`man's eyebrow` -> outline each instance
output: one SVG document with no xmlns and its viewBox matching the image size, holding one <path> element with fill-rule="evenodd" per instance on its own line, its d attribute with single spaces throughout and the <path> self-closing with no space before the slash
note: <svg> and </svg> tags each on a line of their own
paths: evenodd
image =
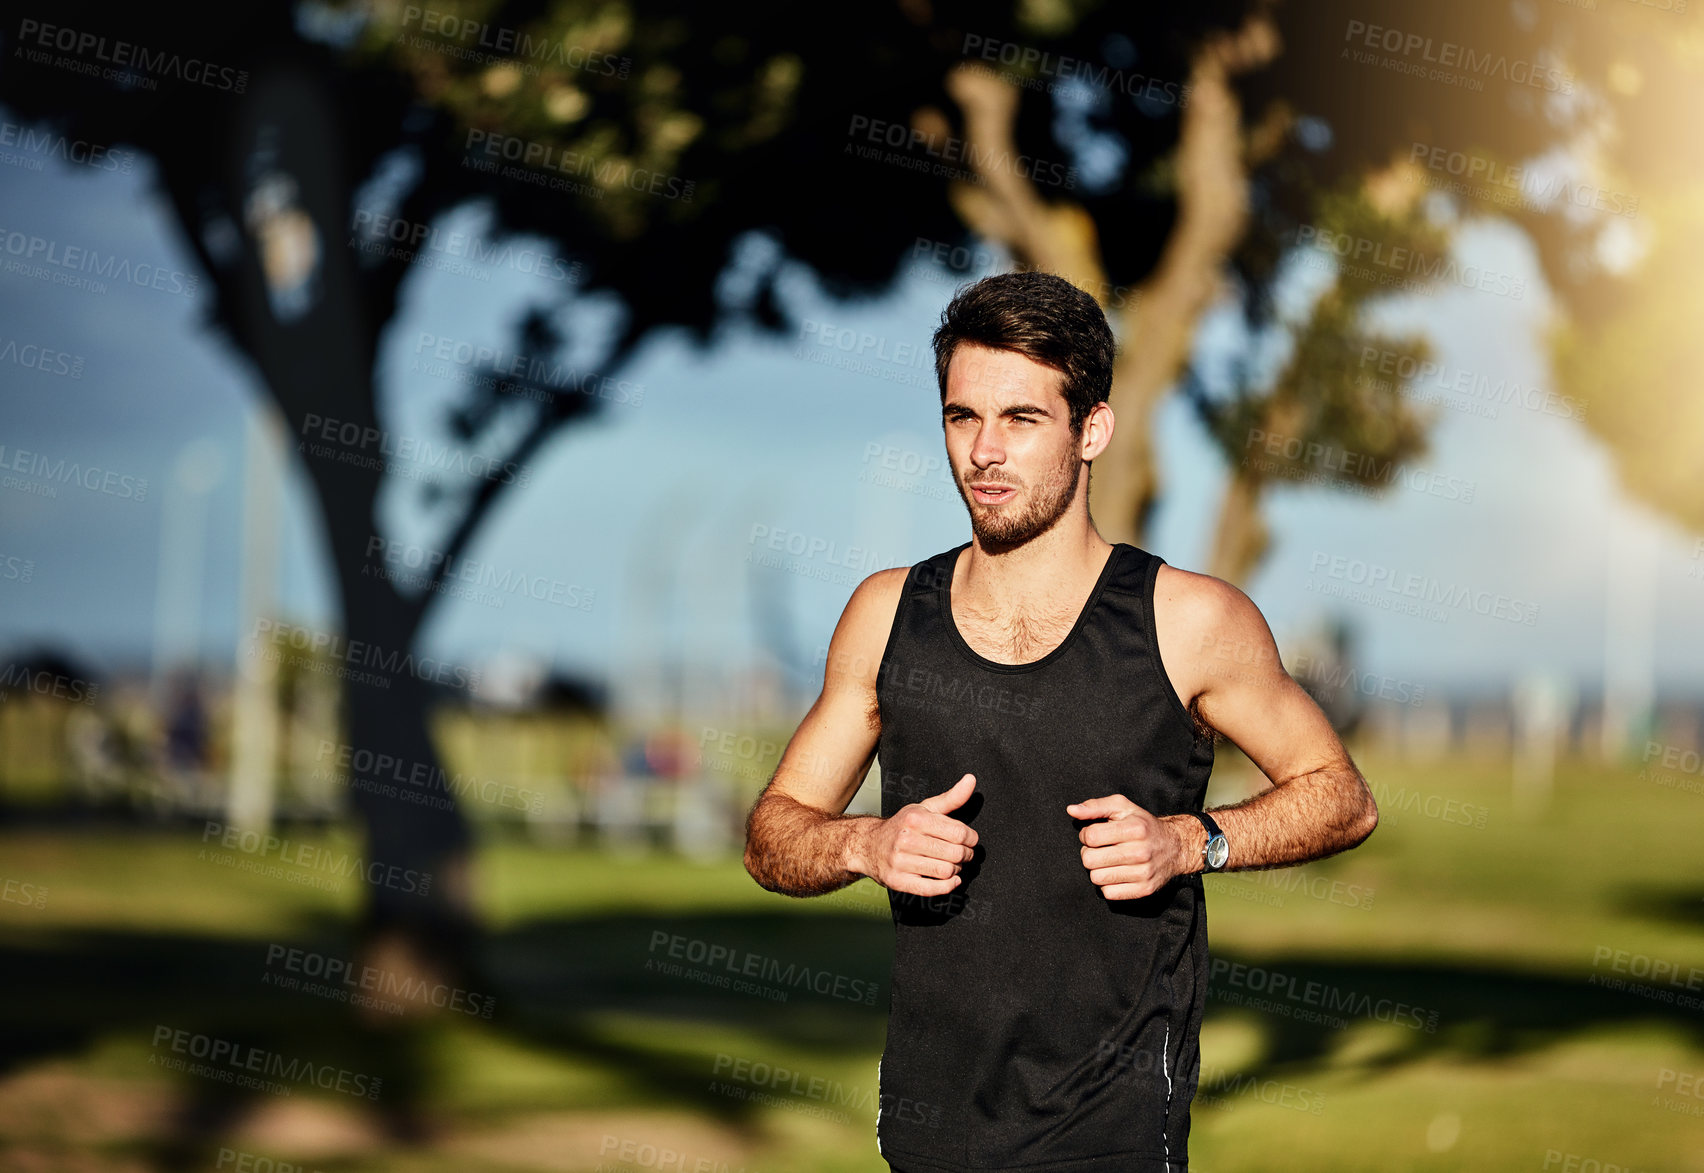
<svg viewBox="0 0 1704 1173">
<path fill-rule="evenodd" d="M 1054 413 L 1042 406 L 1031 404 L 1018 404 L 1005 407 L 1000 410 L 999 414 L 1004 416 L 1023 415 L 1038 415 L 1051 417 Z M 948 403 L 943 406 L 943 414 L 959 411 L 977 414 L 973 408 L 961 403 Z"/>
</svg>

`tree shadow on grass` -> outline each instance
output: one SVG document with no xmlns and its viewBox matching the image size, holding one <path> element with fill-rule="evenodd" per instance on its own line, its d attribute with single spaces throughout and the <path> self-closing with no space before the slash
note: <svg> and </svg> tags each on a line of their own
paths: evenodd
<svg viewBox="0 0 1704 1173">
<path fill-rule="evenodd" d="M 488 1030 L 507 1043 L 548 1050 L 621 1077 L 602 1103 L 692 1111 L 754 1141 L 762 1137 L 760 1106 L 716 1090 L 719 1055 L 802 1069 L 805 1077 L 831 1074 L 808 1067 L 867 1057 L 879 1054 L 885 1030 L 893 927 L 874 915 L 790 912 L 623 914 L 537 919 L 491 934 L 482 945 L 478 997 L 496 999 L 490 1020 L 447 1009 L 432 1020 L 378 1028 L 360 1024 L 343 1003 L 270 984 L 267 950 L 274 942 L 340 959 L 352 957 L 349 926 L 328 920 L 292 941 L 59 929 L 0 938 L 0 1018 L 5 1036 L 0 1072 L 11 1072 L 122 1039 L 154 1056 L 184 1058 L 156 1033 L 176 1029 L 383 1080 L 376 1102 L 297 1085 L 294 1096 L 321 1096 L 374 1113 L 399 1144 L 423 1136 L 432 1075 L 461 1027 Z M 1519 1056 L 1601 1027 L 1661 1020 L 1678 1028 L 1704 1049 L 1704 1013 L 1647 996 L 1662 986 L 1615 990 L 1592 982 L 1592 972 L 1559 973 L 1510 965 L 1260 957 L 1215 950 L 1208 1015 L 1251 1015 L 1268 1035 L 1258 1074 L 1324 1061 L 1357 1022 L 1394 1022 L 1393 1042 L 1366 1061 L 1372 1069 L 1390 1069 L 1435 1056 L 1491 1060 Z M 175 1074 L 184 1102 L 176 1136 L 154 1154 L 165 1169 L 203 1163 L 263 1097 L 203 1077 Z M 1351 1027 L 1309 1019 L 1312 1013 L 1345 1020 Z"/>
<path fill-rule="evenodd" d="M 1244 1074 L 1258 1077 L 1323 1065 L 1343 1042 L 1344 1033 L 1369 1024 L 1389 1024 L 1377 1049 L 1356 1061 L 1365 1073 L 1387 1072 L 1431 1058 L 1494 1062 L 1531 1054 L 1601 1028 L 1658 1022 L 1677 1028 L 1694 1046 L 1704 1050 L 1704 999 L 1694 1010 L 1666 999 L 1686 992 L 1634 981 L 1626 989 L 1612 988 L 1591 972 L 1566 974 L 1504 966 L 1449 963 L 1288 959 L 1276 963 L 1216 951 L 1206 1018 L 1243 1017 L 1258 1024 L 1266 1040 L 1260 1061 Z"/>
<path fill-rule="evenodd" d="M 111 1046 L 145 1054 L 182 1098 L 166 1140 L 145 1147 L 159 1168 L 206 1167 L 224 1138 L 278 1093 L 244 1088 L 177 1067 L 199 1062 L 237 1077 L 243 1069 L 209 1059 L 209 1047 L 221 1044 L 225 1054 L 277 1056 L 282 1063 L 381 1081 L 376 1100 L 324 1090 L 312 1076 L 257 1075 L 290 1086 L 293 1098 L 317 1097 L 370 1114 L 398 1144 L 430 1136 L 431 1072 L 456 1061 L 456 1031 L 483 1030 L 526 1048 L 539 1047 L 620 1077 L 600 1103 L 689 1110 L 751 1140 L 761 1139 L 764 1108 L 714 1089 L 719 1052 L 772 1063 L 777 1054 L 865 1055 L 881 1047 L 892 928 L 874 916 L 821 918 L 783 915 L 564 919 L 489 935 L 464 989 L 443 991 L 445 1009 L 428 1021 L 363 1024 L 345 1001 L 276 984 L 280 978 L 310 979 L 273 955 L 288 947 L 319 957 L 312 969 L 322 984 L 345 985 L 324 975 L 324 960 L 354 961 L 352 926 L 327 918 L 300 935 L 253 939 L 105 930 L 7 931 L 0 946 L 0 1077 Z M 786 1001 L 736 991 L 683 976 L 693 957 L 752 966 L 752 982 L 786 995 Z M 694 1030 L 716 1036 L 694 1048 Z M 561 1103 L 562 1110 L 583 1110 L 592 1105 Z"/>
<path fill-rule="evenodd" d="M 1704 888 L 1696 886 L 1685 887 L 1629 886 L 1615 890 L 1614 903 L 1616 908 L 1627 915 L 1695 929 L 1704 929 Z"/>
</svg>

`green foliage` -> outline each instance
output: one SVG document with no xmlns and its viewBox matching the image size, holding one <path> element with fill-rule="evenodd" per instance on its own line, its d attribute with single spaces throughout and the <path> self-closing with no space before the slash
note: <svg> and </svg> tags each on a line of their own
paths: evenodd
<svg viewBox="0 0 1704 1173">
<path fill-rule="evenodd" d="M 1267 332 L 1282 332 L 1290 352 L 1269 380 L 1245 363 L 1230 389 L 1196 387 L 1195 403 L 1227 463 L 1242 477 L 1257 484 L 1300 480 L 1355 484 L 1379 491 L 1390 486 L 1389 466 L 1422 455 L 1431 417 L 1404 399 L 1402 381 L 1378 377 L 1378 365 L 1365 361 L 1367 351 L 1393 353 L 1403 364 L 1428 360 L 1432 349 L 1424 338 L 1388 334 L 1367 324 L 1368 308 L 1390 292 L 1393 277 L 1411 291 L 1424 290 L 1426 281 L 1408 276 L 1408 258 L 1441 258 L 1450 246 L 1447 230 L 1429 221 L 1412 202 L 1395 210 L 1381 210 L 1360 185 L 1347 185 L 1318 196 L 1316 216 L 1291 256 L 1301 265 L 1326 265 L 1335 278 L 1297 323 L 1274 319 Z M 1350 256 L 1342 259 L 1332 245 L 1341 240 Z M 1275 449 L 1263 443 L 1264 436 L 1280 439 Z"/>
</svg>

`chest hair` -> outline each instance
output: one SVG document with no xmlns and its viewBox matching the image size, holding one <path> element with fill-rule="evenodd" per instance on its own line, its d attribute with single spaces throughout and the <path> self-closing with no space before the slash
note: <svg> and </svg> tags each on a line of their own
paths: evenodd
<svg viewBox="0 0 1704 1173">
<path fill-rule="evenodd" d="M 962 616 L 958 619 L 963 637 L 977 653 L 999 662 L 1031 662 L 1044 656 L 1060 645 L 1069 633 L 1077 618 L 1077 612 L 1018 611 L 1007 614 L 978 610 L 973 606 L 964 606 Z"/>
</svg>

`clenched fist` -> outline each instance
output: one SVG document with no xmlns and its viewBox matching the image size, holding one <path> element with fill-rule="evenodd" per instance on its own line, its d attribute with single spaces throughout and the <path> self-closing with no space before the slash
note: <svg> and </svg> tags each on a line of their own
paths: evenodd
<svg viewBox="0 0 1704 1173">
<path fill-rule="evenodd" d="M 1176 876 L 1189 871 L 1182 842 L 1171 827 L 1119 793 L 1066 806 L 1067 813 L 1077 820 L 1102 820 L 1080 829 L 1078 837 L 1083 845 L 1079 854 L 1092 882 L 1101 888 L 1102 895 L 1109 900 L 1142 898 L 1157 891 Z"/>
<path fill-rule="evenodd" d="M 940 896 L 959 886 L 961 865 L 972 858 L 978 837 L 974 829 L 949 815 L 970 799 L 975 787 L 975 776 L 966 773 L 950 790 L 902 808 L 892 816 L 872 823 L 862 835 L 852 869 L 869 876 L 888 889 L 920 896 Z"/>
</svg>

